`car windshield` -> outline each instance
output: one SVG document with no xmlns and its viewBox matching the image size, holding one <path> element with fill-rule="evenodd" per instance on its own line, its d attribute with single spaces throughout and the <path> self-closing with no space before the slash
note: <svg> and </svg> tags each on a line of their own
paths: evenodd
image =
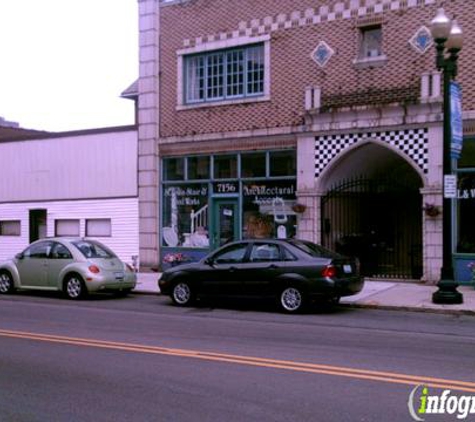
<svg viewBox="0 0 475 422">
<path fill-rule="evenodd" d="M 115 254 L 103 245 L 93 241 L 86 240 L 76 241 L 72 242 L 72 244 L 87 258 L 116 258 Z"/>
<path fill-rule="evenodd" d="M 308 254 L 314 257 L 320 257 L 333 258 L 339 255 L 337 253 L 325 248 L 321 246 L 308 241 L 292 239 L 288 242 Z"/>
</svg>

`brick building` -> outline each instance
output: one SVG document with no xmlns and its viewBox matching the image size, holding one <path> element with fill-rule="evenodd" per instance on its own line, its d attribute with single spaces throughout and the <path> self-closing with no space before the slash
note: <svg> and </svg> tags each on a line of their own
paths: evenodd
<svg viewBox="0 0 475 422">
<path fill-rule="evenodd" d="M 232 238 L 251 236 L 299 236 L 360 257 L 365 276 L 438 281 L 442 259 L 442 218 L 439 212 L 442 202 L 442 109 L 441 76 L 435 69 L 435 51 L 428 27 L 441 2 L 434 0 L 285 0 L 281 1 L 177 0 L 173 1 L 139 0 L 140 26 L 140 76 L 138 86 L 139 152 L 140 256 L 143 267 L 158 267 L 167 253 L 180 251 L 194 258 Z M 470 136 L 475 132 L 474 84 L 470 64 L 475 48 L 468 42 L 460 54 L 458 79 L 463 87 L 464 151 L 456 169 L 459 173 L 459 198 L 454 201 L 454 257 L 468 260 L 475 251 L 475 228 L 469 217 L 475 207 L 475 179 L 469 173 L 475 162 Z M 444 4 L 447 15 L 457 17 L 467 39 L 472 40 L 475 1 L 453 0 Z M 457 277 L 470 277 L 463 270 Z"/>
</svg>

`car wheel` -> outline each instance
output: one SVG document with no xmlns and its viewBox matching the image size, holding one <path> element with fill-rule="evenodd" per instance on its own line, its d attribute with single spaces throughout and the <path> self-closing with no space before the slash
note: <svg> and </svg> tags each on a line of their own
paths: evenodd
<svg viewBox="0 0 475 422">
<path fill-rule="evenodd" d="M 66 279 L 64 287 L 64 291 L 67 297 L 74 300 L 80 299 L 86 296 L 87 292 L 85 284 L 82 278 L 76 274 L 72 274 Z"/>
<path fill-rule="evenodd" d="M 305 296 L 301 289 L 297 287 L 293 286 L 288 286 L 281 291 L 279 298 L 279 304 L 281 308 L 284 312 L 291 313 L 296 313 L 300 311 L 304 308 L 305 302 Z"/>
<path fill-rule="evenodd" d="M 194 300 L 194 296 L 191 288 L 188 282 L 179 282 L 174 285 L 172 293 L 172 299 L 175 304 L 179 306 L 187 306 L 191 304 Z"/>
<path fill-rule="evenodd" d="M 14 283 L 13 278 L 9 272 L 4 271 L 0 273 L 0 292 L 1 294 L 5 294 L 12 293 L 14 290 Z"/>
</svg>

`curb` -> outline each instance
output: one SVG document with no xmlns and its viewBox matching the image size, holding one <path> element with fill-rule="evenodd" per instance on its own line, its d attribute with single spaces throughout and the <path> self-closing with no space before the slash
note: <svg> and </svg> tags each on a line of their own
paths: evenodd
<svg viewBox="0 0 475 422">
<path fill-rule="evenodd" d="M 475 310 L 453 309 L 441 309 L 422 307 L 417 307 L 404 305 L 400 306 L 392 305 L 361 304 L 355 303 L 340 303 L 338 306 L 354 308 L 363 308 L 383 310 L 398 311 L 416 312 L 423 313 L 428 313 L 452 315 L 458 315 L 475 316 Z"/>
<path fill-rule="evenodd" d="M 414 312 L 425 313 L 444 314 L 449 315 L 456 315 L 475 316 L 475 310 L 453 309 L 440 309 L 423 307 L 419 307 L 403 305 L 399 306 L 393 305 L 379 305 L 375 304 L 353 303 L 339 303 L 338 307 L 369 309 L 381 310 L 398 311 Z M 141 290 L 133 290 L 132 293 L 148 295 L 161 295 L 161 291 Z"/>
<path fill-rule="evenodd" d="M 132 290 L 131 293 L 136 294 L 153 295 L 161 295 L 161 293 L 160 291 L 142 290 Z"/>
</svg>

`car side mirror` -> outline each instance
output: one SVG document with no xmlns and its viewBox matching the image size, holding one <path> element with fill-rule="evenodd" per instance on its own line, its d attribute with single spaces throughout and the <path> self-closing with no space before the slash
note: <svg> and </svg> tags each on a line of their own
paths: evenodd
<svg viewBox="0 0 475 422">
<path fill-rule="evenodd" d="M 17 253 L 15 256 L 15 258 L 20 260 L 24 258 L 24 257 L 23 253 Z"/>
<path fill-rule="evenodd" d="M 210 266 L 213 267 L 214 263 L 213 259 L 209 258 L 204 261 L 205 264 Z"/>
</svg>

